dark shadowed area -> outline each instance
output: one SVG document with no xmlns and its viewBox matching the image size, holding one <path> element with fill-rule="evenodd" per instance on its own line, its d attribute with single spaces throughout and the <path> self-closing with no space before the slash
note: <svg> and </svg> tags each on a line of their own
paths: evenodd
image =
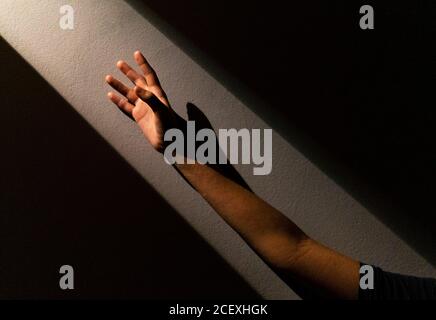
<svg viewBox="0 0 436 320">
<path fill-rule="evenodd" d="M 435 189 L 436 169 L 436 116 L 434 95 L 436 74 L 435 69 L 436 5 L 434 1 L 424 0 L 403 2 L 388 0 L 359 3 L 347 0 L 321 1 L 279 1 L 125 0 L 176 43 L 278 132 L 380 219 L 385 224 L 434 264 L 436 260 L 434 245 L 436 241 Z M 361 30 L 359 9 L 362 4 L 374 5 L 375 13 L 375 30 Z"/>
<path fill-rule="evenodd" d="M 75 112 L 73 108 L 12 49 L 2 38 L 0 44 L 0 59 L 2 66 L 0 81 L 0 144 L 1 148 L 0 211 L 0 292 L 1 298 L 185 298 L 258 298 L 257 294 L 117 153 Z M 66 264 L 73 265 L 75 272 L 75 291 L 64 291 L 59 288 L 59 268 Z"/>
</svg>

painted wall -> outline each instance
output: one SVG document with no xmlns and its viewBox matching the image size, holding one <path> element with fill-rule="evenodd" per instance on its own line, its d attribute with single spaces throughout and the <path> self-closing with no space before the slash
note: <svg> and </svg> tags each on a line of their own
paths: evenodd
<svg viewBox="0 0 436 320">
<path fill-rule="evenodd" d="M 75 9 L 75 31 L 64 31 L 59 28 L 59 9 L 66 1 L 45 1 L 3 0 L 0 4 L 0 34 L 88 121 L 184 219 L 264 298 L 288 299 L 297 297 L 208 206 L 184 181 L 175 171 L 163 162 L 162 157 L 150 148 L 135 125 L 106 100 L 108 88 L 104 82 L 104 76 L 109 73 L 119 74 L 115 67 L 116 60 L 122 58 L 133 64 L 132 51 L 139 49 L 146 55 L 156 70 L 175 110 L 185 117 L 187 102 L 192 102 L 204 112 L 215 128 L 274 128 L 273 124 L 265 124 L 261 114 L 256 114 L 173 43 L 141 15 L 125 2 L 120 0 L 100 1 L 68 1 Z M 287 215 L 314 238 L 346 254 L 369 263 L 374 263 L 391 271 L 427 276 L 436 276 L 435 268 L 309 161 L 275 131 L 273 138 L 273 173 L 268 176 L 253 176 L 251 166 L 237 166 L 238 170 L 255 192 Z"/>
</svg>

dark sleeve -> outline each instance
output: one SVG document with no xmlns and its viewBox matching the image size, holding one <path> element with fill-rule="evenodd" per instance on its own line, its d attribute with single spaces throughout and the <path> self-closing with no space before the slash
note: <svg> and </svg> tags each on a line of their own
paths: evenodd
<svg viewBox="0 0 436 320">
<path fill-rule="evenodd" d="M 365 289 L 359 288 L 359 300 L 425 300 L 429 299 L 434 300 L 436 299 L 436 279 L 428 278 L 422 278 L 397 274 L 384 271 L 380 268 L 373 266 L 374 274 L 374 285 L 373 289 Z"/>
</svg>

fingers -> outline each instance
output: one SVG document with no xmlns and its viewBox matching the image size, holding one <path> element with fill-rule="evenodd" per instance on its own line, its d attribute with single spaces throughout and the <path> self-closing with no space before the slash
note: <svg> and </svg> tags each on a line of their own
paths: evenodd
<svg viewBox="0 0 436 320">
<path fill-rule="evenodd" d="M 168 106 L 169 104 L 168 100 L 165 93 L 162 88 L 159 80 L 155 71 L 154 70 L 140 51 L 136 51 L 134 54 L 134 58 L 136 62 L 141 69 L 144 75 L 147 85 L 147 89 L 153 92 L 153 94 L 157 96 L 164 104 Z"/>
<path fill-rule="evenodd" d="M 128 77 L 135 85 L 134 89 L 130 88 L 117 79 L 110 75 L 106 76 L 106 82 L 114 89 L 125 97 L 121 97 L 112 92 L 108 92 L 108 98 L 124 112 L 130 116 L 134 113 L 135 106 L 138 106 L 138 97 L 154 111 L 163 110 L 160 108 L 169 108 L 169 103 L 167 98 L 161 87 L 155 72 L 140 52 L 136 51 L 134 54 L 135 61 L 141 69 L 144 75 L 144 77 L 138 73 L 125 62 L 121 60 L 117 64 L 118 69 Z"/>
<path fill-rule="evenodd" d="M 137 96 L 149 106 L 155 112 L 163 109 L 160 108 L 167 108 L 167 106 L 157 97 L 152 92 L 145 90 L 141 87 L 135 86 L 134 91 Z"/>
<path fill-rule="evenodd" d="M 108 84 L 124 96 L 133 104 L 135 103 L 138 97 L 137 96 L 132 89 L 129 88 L 120 81 L 110 75 L 107 75 L 105 79 Z"/>
<path fill-rule="evenodd" d="M 136 62 L 141 69 L 144 75 L 146 82 L 148 86 L 156 86 L 160 87 L 159 79 L 158 79 L 156 74 L 152 67 L 150 65 L 140 51 L 136 51 L 134 54 L 134 58 Z"/>
<path fill-rule="evenodd" d="M 135 85 L 144 87 L 148 86 L 144 78 L 133 69 L 125 62 L 120 60 L 119 62 L 118 60 L 117 66 L 121 72 L 123 72 Z"/>
<path fill-rule="evenodd" d="M 130 116 L 134 107 L 126 98 L 123 98 L 119 96 L 112 92 L 109 92 L 107 95 L 110 100 L 116 105 L 125 113 Z"/>
</svg>

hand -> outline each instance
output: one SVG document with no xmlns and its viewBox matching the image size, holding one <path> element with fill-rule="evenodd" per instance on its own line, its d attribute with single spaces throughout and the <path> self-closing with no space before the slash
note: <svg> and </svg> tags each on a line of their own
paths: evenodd
<svg viewBox="0 0 436 320">
<path fill-rule="evenodd" d="M 126 114 L 133 118 L 138 124 L 146 138 L 157 151 L 163 152 L 165 147 L 164 135 L 167 129 L 181 126 L 180 122 L 184 120 L 175 113 L 171 108 L 165 93 L 162 88 L 155 72 L 140 52 L 136 50 L 134 57 L 136 62 L 142 71 L 143 75 L 139 74 L 124 61 L 118 61 L 117 66 L 133 83 L 135 87 L 129 87 L 110 75 L 106 76 L 106 82 L 123 96 L 121 97 L 113 92 L 108 92 L 108 98 L 122 110 Z"/>
</svg>

